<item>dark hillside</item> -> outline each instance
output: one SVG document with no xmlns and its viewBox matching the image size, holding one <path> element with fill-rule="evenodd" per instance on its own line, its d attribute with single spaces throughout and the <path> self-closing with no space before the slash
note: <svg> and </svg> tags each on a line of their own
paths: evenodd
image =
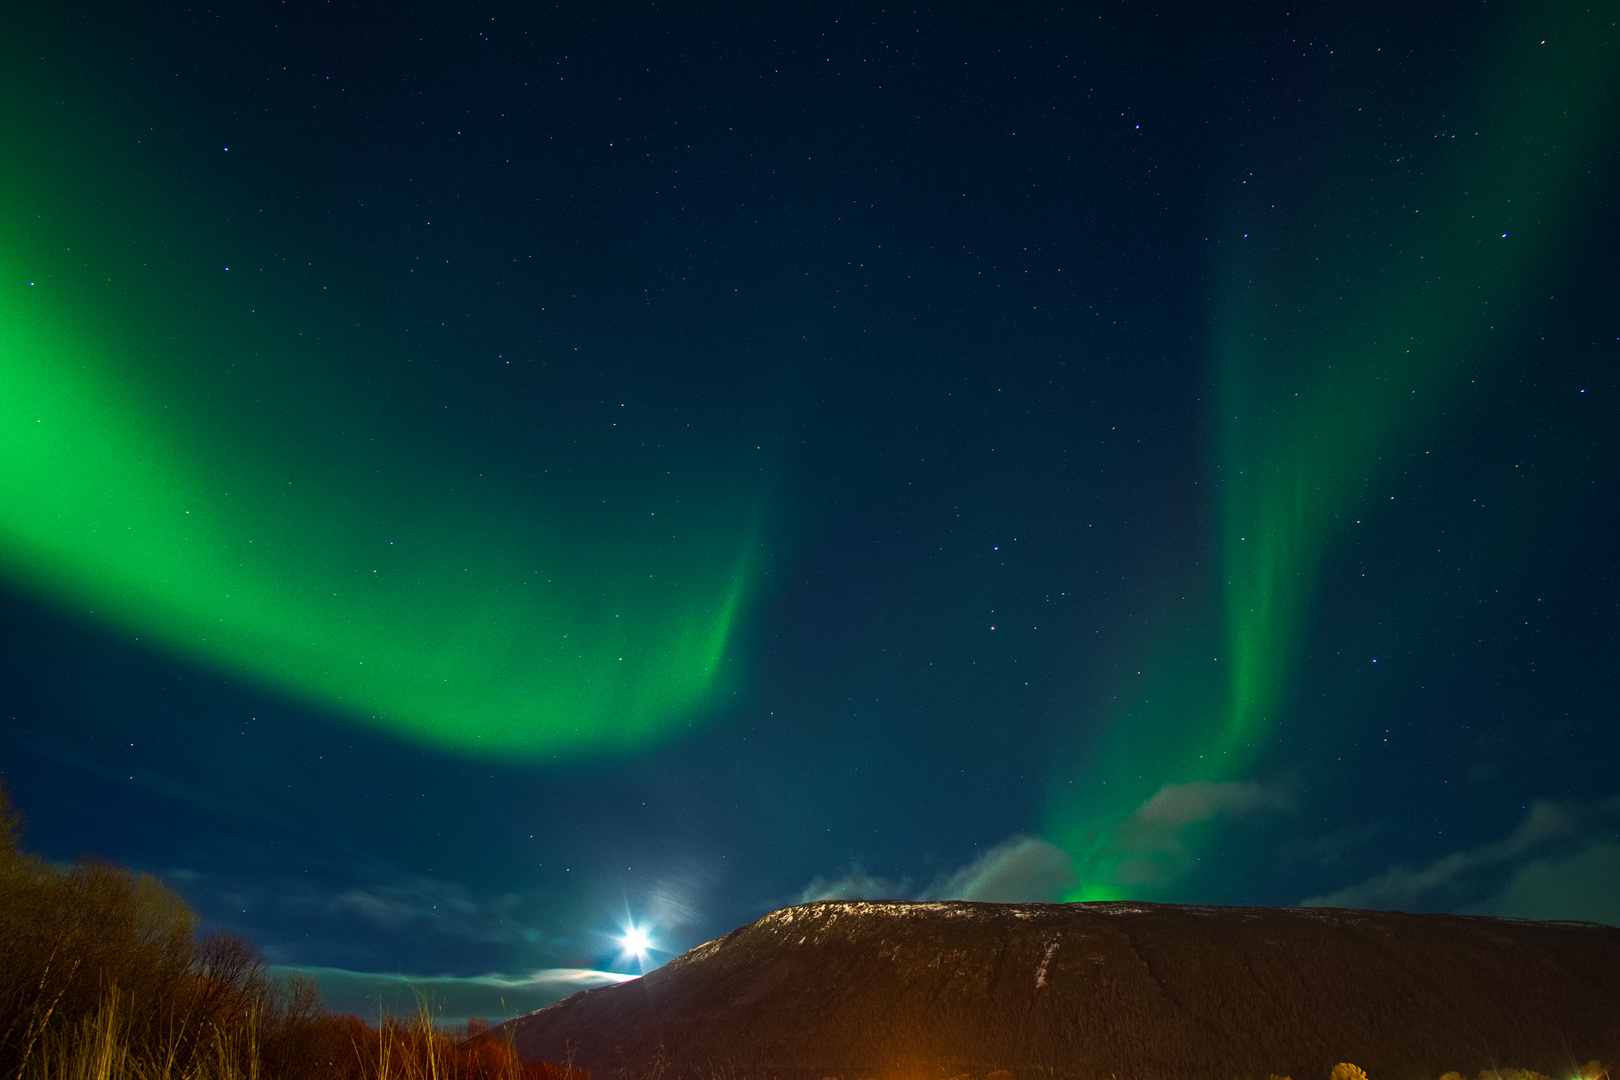
<svg viewBox="0 0 1620 1080">
<path fill-rule="evenodd" d="M 1329 909 L 1212 908 L 1139 903 L 1043 904 L 822 902 L 784 909 L 691 951 L 636 982 L 587 991 L 512 1022 L 517 1046 L 526 1059 L 571 1060 L 603 1080 L 639 1076 L 832 1077 L 949 1077 L 1009 1068 L 1018 1077 L 1216 1080 L 1284 1074 L 1317 1080 L 1342 1060 L 1362 1066 L 1374 1080 L 1435 1080 L 1445 1071 L 1517 1066 L 1564 1078 L 1589 1059 L 1620 1059 L 1620 929 L 1605 926 Z"/>
</svg>

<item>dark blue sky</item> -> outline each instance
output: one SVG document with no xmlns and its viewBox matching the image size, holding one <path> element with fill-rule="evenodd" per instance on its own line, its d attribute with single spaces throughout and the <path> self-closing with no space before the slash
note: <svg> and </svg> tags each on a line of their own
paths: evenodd
<svg viewBox="0 0 1620 1080">
<path fill-rule="evenodd" d="M 669 563 L 707 582 L 746 534 L 748 576 L 715 680 L 696 703 L 648 706 L 649 734 L 574 746 L 490 755 L 397 728 L 143 626 L 37 571 L 27 504 L 0 514 L 0 770 L 42 853 L 93 852 L 163 876 L 215 926 L 246 934 L 276 964 L 427 976 L 633 967 L 613 941 L 627 916 L 675 952 L 806 896 L 1135 897 L 1213 903 L 1302 902 L 1620 921 L 1616 639 L 1620 320 L 1615 313 L 1615 7 L 1548 4 L 1171 5 L 672 8 L 654 4 L 397 6 L 290 2 L 258 7 L 101 5 L 2 16 L 4 135 L 17 149 L 0 180 L 6 271 L 84 241 L 64 306 L 149 344 L 119 374 L 153 393 L 129 410 L 179 408 L 199 458 L 298 456 L 301 477 L 342 476 L 323 514 L 357 531 L 410 491 L 421 513 L 532 523 L 543 490 L 549 526 L 593 539 L 557 570 L 579 597 L 619 594 L 634 542 L 614 500 L 681 502 Z M 1271 637 L 1253 629 L 1243 550 L 1256 530 L 1279 550 Z M 1295 475 L 1293 510 L 1247 516 L 1245 479 Z M 480 619 L 436 592 L 402 620 Z M 1248 654 L 1263 688 L 1244 699 L 1226 670 Z M 281 572 L 317 574 L 291 537 Z M 225 262 L 259 275 L 247 292 L 221 280 Z M 335 621 L 311 636 L 339 656 L 344 630 Z"/>
</svg>

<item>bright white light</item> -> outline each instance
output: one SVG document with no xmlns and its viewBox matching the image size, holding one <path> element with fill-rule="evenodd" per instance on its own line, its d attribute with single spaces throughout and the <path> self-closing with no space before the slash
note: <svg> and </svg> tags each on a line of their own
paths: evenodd
<svg viewBox="0 0 1620 1080">
<path fill-rule="evenodd" d="M 633 926 L 629 926 L 620 940 L 625 953 L 639 960 L 645 957 L 651 946 L 649 935 L 644 929 Z"/>
</svg>

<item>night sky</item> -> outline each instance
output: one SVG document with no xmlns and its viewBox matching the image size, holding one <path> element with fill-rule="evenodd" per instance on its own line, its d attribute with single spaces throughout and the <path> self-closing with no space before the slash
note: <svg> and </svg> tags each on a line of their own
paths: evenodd
<svg viewBox="0 0 1620 1080">
<path fill-rule="evenodd" d="M 88 851 L 155 874 L 278 966 L 315 972 L 334 1004 L 363 1009 L 417 986 L 450 1015 L 506 1015 L 645 967 L 784 905 L 814 898 L 1135 899 L 1218 904 L 1312 904 L 1620 921 L 1620 2 L 922 6 L 276 2 L 6 6 L 0 19 L 0 775 L 28 820 L 27 846 L 57 860 Z M 655 951 L 623 950 L 633 924 Z"/>
</svg>

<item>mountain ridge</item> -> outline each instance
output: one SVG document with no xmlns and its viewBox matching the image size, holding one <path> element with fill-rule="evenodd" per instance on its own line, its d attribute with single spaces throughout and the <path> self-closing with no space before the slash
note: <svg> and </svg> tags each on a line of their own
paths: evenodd
<svg viewBox="0 0 1620 1080">
<path fill-rule="evenodd" d="M 825 901 L 785 908 L 695 948 L 634 982 L 586 991 L 508 1023 L 518 1050 L 528 1060 L 571 1061 L 599 1078 L 755 1077 L 926 1080 L 1009 1070 L 1017 1077 L 1220 1080 L 1276 1074 L 1324 1078 L 1338 1061 L 1354 1061 L 1376 1080 L 1435 1080 L 1443 1073 L 1513 1066 L 1566 1076 L 1589 1059 L 1620 1059 L 1620 927 L 1321 908 L 1234 908 L 1123 902 L 1064 904 Z"/>
</svg>

